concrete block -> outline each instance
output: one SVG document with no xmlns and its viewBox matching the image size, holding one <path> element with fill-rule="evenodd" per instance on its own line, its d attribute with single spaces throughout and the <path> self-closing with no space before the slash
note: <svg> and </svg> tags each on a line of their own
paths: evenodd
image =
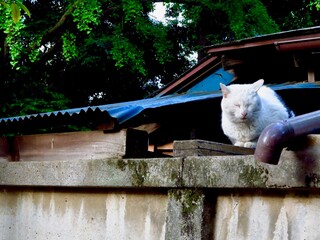
<svg viewBox="0 0 320 240">
<path fill-rule="evenodd" d="M 110 158 L 108 159 L 101 159 L 81 161 L 49 161 L 11 162 L 0 162 L 0 184 L 4 186 L 6 185 L 15 186 L 48 186 L 79 187 L 170 187 L 181 186 L 182 164 L 182 159 L 178 158 L 142 159 L 132 159 Z"/>
<path fill-rule="evenodd" d="M 178 189 L 176 190 L 170 190 L 168 194 L 168 206 L 167 210 L 166 231 L 165 239 L 168 240 L 177 240 L 175 239 L 187 240 L 191 239 L 206 240 L 212 239 L 213 233 L 213 220 L 214 218 L 213 213 L 214 213 L 213 209 L 215 206 L 213 201 L 211 202 L 208 200 L 209 198 L 203 191 L 195 189 Z"/>
</svg>

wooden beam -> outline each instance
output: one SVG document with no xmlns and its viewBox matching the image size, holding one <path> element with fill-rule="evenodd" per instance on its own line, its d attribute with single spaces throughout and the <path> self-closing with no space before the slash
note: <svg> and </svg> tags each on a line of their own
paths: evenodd
<svg viewBox="0 0 320 240">
<path fill-rule="evenodd" d="M 315 82 L 315 72 L 313 68 L 311 66 L 308 70 L 308 82 Z"/>
<path fill-rule="evenodd" d="M 4 137 L 0 138 L 0 161 L 41 161 L 64 160 L 79 160 L 100 159 L 112 157 L 143 157 L 147 154 L 148 142 L 148 135 L 146 132 L 130 129 L 125 129 L 118 132 L 106 133 L 103 131 L 93 131 L 81 132 L 63 133 L 41 134 L 20 136 L 10 137 L 12 138 Z"/>
<path fill-rule="evenodd" d="M 236 57 L 228 55 L 222 55 L 221 60 L 223 69 L 225 70 L 229 70 L 235 68 L 233 67 L 239 65 L 244 64 L 245 61 L 240 57 Z"/>
<path fill-rule="evenodd" d="M 235 155 L 253 155 L 254 153 L 254 149 L 247 148 L 235 146 L 228 144 L 213 142 L 202 140 L 186 140 L 182 141 L 174 141 L 173 150 L 174 156 L 176 157 L 199 156 L 214 156 Z"/>
</svg>

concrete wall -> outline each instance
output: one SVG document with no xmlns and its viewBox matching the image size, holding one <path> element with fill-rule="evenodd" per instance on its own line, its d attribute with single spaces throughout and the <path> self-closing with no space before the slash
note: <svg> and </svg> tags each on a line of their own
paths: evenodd
<svg viewBox="0 0 320 240">
<path fill-rule="evenodd" d="M 251 195 L 247 194 L 232 194 L 225 196 L 219 196 L 217 200 L 217 211 L 214 224 L 214 239 L 230 239 L 234 240 L 238 239 L 261 240 L 283 240 L 320 239 L 320 230 L 317 223 L 319 218 L 320 208 L 320 194 L 291 193 L 287 194 L 283 193 L 277 194 L 255 194 Z"/>
<path fill-rule="evenodd" d="M 145 192 L 139 194 L 122 192 L 112 193 L 83 193 L 36 191 L 24 191 L 11 190 L 0 193 L 0 239 L 6 240 L 15 239 L 130 239 L 165 239 L 166 231 L 171 231 L 172 239 L 179 239 L 174 237 L 180 235 L 180 239 L 196 239 L 191 237 L 186 233 L 181 233 L 181 228 L 172 222 L 170 223 L 171 227 L 166 226 L 167 211 L 168 203 L 166 194 Z M 320 232 L 318 225 L 320 206 L 319 194 L 280 193 L 273 195 L 263 193 L 245 194 L 240 192 L 220 195 L 216 200 L 210 203 L 215 207 L 215 215 L 212 224 L 213 233 L 207 239 L 277 239 L 281 240 L 288 239 L 320 239 Z M 199 220 L 189 219 L 193 222 L 202 222 Z M 195 226 L 200 228 L 201 224 Z"/>
<path fill-rule="evenodd" d="M 0 239 L 10 240 L 33 239 L 170 239 L 282 239 L 320 239 L 320 230 L 318 223 L 320 212 L 320 168 L 318 155 L 304 155 L 298 152 L 284 152 L 278 166 L 270 165 L 257 162 L 250 156 L 198 157 L 151 159 L 102 159 L 83 161 L 19 162 L 0 162 Z"/>
<path fill-rule="evenodd" d="M 166 206 L 167 204 L 166 195 L 149 193 L 141 194 L 118 192 L 75 192 L 36 190 L 3 190 L 0 194 L 0 240 L 21 239 L 39 240 L 48 239 L 81 239 L 85 240 L 108 239 L 144 239 L 148 240 L 157 239 L 164 239 L 165 233 Z"/>
</svg>

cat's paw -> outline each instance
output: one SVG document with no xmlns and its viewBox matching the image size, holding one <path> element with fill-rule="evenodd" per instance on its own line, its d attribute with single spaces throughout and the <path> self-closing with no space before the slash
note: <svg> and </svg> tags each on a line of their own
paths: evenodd
<svg viewBox="0 0 320 240">
<path fill-rule="evenodd" d="M 245 142 L 243 146 L 247 148 L 255 148 L 256 147 L 256 143 L 254 142 Z"/>
<path fill-rule="evenodd" d="M 244 147 L 245 143 L 243 142 L 238 141 L 234 143 L 235 146 Z"/>
</svg>

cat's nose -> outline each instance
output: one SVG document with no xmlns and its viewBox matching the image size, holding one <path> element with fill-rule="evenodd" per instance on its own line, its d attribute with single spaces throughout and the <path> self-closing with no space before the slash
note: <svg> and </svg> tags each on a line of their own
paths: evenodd
<svg viewBox="0 0 320 240">
<path fill-rule="evenodd" d="M 247 113 L 246 112 L 242 112 L 241 114 L 244 119 L 247 115 Z"/>
</svg>

